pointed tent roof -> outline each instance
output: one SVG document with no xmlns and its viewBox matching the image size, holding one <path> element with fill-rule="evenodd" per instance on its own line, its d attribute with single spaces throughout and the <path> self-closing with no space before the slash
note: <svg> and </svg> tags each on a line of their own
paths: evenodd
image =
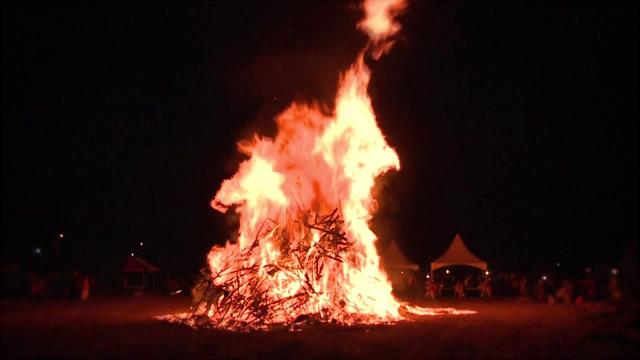
<svg viewBox="0 0 640 360">
<path fill-rule="evenodd" d="M 483 270 L 487 270 L 487 263 L 471 253 L 462 240 L 459 234 L 456 234 L 447 251 L 441 256 L 431 263 L 431 272 L 439 268 L 454 265 L 464 265 L 479 268 Z"/>
<path fill-rule="evenodd" d="M 157 267 L 146 260 L 140 257 L 136 256 L 129 256 L 125 265 L 123 268 L 123 272 L 158 272 L 161 270 Z"/>
<path fill-rule="evenodd" d="M 383 260 L 386 265 L 394 268 L 401 269 L 418 270 L 419 266 L 407 259 L 399 248 L 395 240 L 392 240 L 386 247 L 382 255 Z"/>
</svg>

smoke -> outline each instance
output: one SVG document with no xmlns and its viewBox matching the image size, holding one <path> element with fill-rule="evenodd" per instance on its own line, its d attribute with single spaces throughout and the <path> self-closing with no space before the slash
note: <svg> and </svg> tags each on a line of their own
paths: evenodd
<svg viewBox="0 0 640 360">
<path fill-rule="evenodd" d="M 395 22 L 394 18 L 402 12 L 406 8 L 406 4 L 405 0 L 365 0 L 363 4 L 363 8 L 365 12 L 365 18 L 356 26 L 369 36 L 370 40 L 368 48 L 373 58 L 377 60 L 382 55 L 387 53 L 392 47 L 394 43 L 394 35 L 397 34 L 401 27 L 399 23 Z"/>
</svg>

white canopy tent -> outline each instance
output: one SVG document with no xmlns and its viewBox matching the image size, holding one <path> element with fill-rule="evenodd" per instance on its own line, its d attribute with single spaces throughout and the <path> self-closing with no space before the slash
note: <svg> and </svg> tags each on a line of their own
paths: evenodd
<svg viewBox="0 0 640 360">
<path fill-rule="evenodd" d="M 419 265 L 415 264 L 406 258 L 398 246 L 395 240 L 392 240 L 381 252 L 381 260 L 388 277 L 392 284 L 393 288 L 396 292 L 404 292 L 411 289 L 412 285 L 417 279 L 414 273 L 419 270 Z"/>
<path fill-rule="evenodd" d="M 456 234 L 451 244 L 445 253 L 431 263 L 431 272 L 443 267 L 458 265 L 470 266 L 487 271 L 487 263 L 471 253 L 462 240 L 459 234 Z"/>
<path fill-rule="evenodd" d="M 418 271 L 420 266 L 416 264 L 407 259 L 399 248 L 395 240 L 392 240 L 385 248 L 382 256 L 382 260 L 387 267 L 399 270 L 409 270 Z"/>
</svg>

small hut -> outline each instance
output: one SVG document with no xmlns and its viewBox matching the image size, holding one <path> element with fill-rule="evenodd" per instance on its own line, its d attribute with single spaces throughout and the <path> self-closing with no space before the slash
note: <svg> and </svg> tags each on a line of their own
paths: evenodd
<svg viewBox="0 0 640 360">
<path fill-rule="evenodd" d="M 123 268 L 123 287 L 128 290 L 132 290 L 136 294 L 141 293 L 139 294 L 155 289 L 160 282 L 160 276 L 161 272 L 160 268 L 152 264 L 148 261 L 138 256 L 129 256 L 126 263 Z"/>
</svg>

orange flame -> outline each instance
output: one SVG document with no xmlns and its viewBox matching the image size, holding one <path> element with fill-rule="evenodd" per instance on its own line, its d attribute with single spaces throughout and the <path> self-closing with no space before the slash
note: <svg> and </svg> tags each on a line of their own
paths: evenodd
<svg viewBox="0 0 640 360">
<path fill-rule="evenodd" d="M 227 243 L 225 247 L 214 247 L 209 255 L 209 265 L 213 274 L 219 274 L 228 264 L 227 259 L 252 245 L 265 219 L 275 219 L 284 224 L 287 212 L 293 214 L 300 203 L 317 213 L 326 213 L 339 206 L 343 216 L 348 240 L 354 243 L 355 266 L 336 262 L 333 268 L 325 270 L 324 277 L 317 282 L 318 294 L 301 313 L 316 313 L 323 309 L 335 308 L 334 300 L 338 298 L 346 303 L 340 311 L 348 314 L 369 315 L 379 320 L 399 319 L 398 304 L 391 294 L 391 285 L 381 270 L 375 246 L 376 236 L 367 226 L 376 205 L 371 193 L 376 176 L 392 169 L 400 169 L 399 157 L 386 142 L 377 124 L 367 91 L 370 75 L 361 55 L 356 62 L 342 78 L 336 100 L 335 113 L 329 116 L 321 113 L 317 107 L 294 103 L 277 117 L 278 133 L 275 139 L 255 137 L 251 143 L 241 145 L 241 150 L 250 155 L 231 179 L 225 180 L 212 202 L 214 208 L 224 212 L 230 206 L 236 204 L 240 219 L 239 238 L 237 244 Z M 293 296 L 300 288 L 300 284 L 293 278 L 285 276 L 265 276 L 276 297 Z M 266 242 L 260 242 L 260 252 L 246 265 L 274 263 L 282 260 L 277 246 L 268 237 Z M 301 314 L 281 314 L 280 321 L 289 321 Z M 346 321 L 345 317 L 336 315 L 336 319 Z"/>
<path fill-rule="evenodd" d="M 366 16 L 357 26 L 368 34 L 371 42 L 372 50 L 372 55 L 374 59 L 378 59 L 381 55 L 386 54 L 391 48 L 393 44 L 392 38 L 401 28 L 400 24 L 394 21 L 394 17 L 405 9 L 406 5 L 405 0 L 365 0 L 363 5 Z"/>
<path fill-rule="evenodd" d="M 278 133 L 274 139 L 255 135 L 253 139 L 237 144 L 240 151 L 248 156 L 233 177 L 224 181 L 210 205 L 215 209 L 224 213 L 233 205 L 240 218 L 238 242 L 213 247 L 207 257 L 213 281 L 222 283 L 234 276 L 234 269 L 258 267 L 258 275 L 270 298 L 279 299 L 296 296 L 305 285 L 299 279 L 304 276 L 304 269 L 297 270 L 286 255 L 287 250 L 303 242 L 310 243 L 306 257 L 312 257 L 321 234 L 313 229 L 306 232 L 287 222 L 287 218 L 301 206 L 316 213 L 327 213 L 337 208 L 341 213 L 347 240 L 352 244 L 345 261 L 327 263 L 319 277 L 305 280 L 315 290 L 304 306 L 293 311 L 271 314 L 267 322 L 292 322 L 299 314 L 322 313 L 330 319 L 347 325 L 355 322 L 374 323 L 403 319 L 400 311 L 402 304 L 393 297 L 390 281 L 381 269 L 375 245 L 377 238 L 368 225 L 377 204 L 371 193 L 376 177 L 390 170 L 400 170 L 400 162 L 397 154 L 386 141 L 377 123 L 367 89 L 371 74 L 364 61 L 364 50 L 348 71 L 341 77 L 332 114 L 325 114 L 315 105 L 293 103 L 276 118 Z M 388 50 L 393 42 L 389 40 L 400 28 L 390 15 L 404 8 L 404 1 L 365 1 L 366 18 L 358 25 L 370 35 L 374 58 Z M 270 218 L 278 225 L 261 234 L 263 223 Z M 406 310 L 415 314 L 434 314 L 426 309 L 407 307 Z M 275 264 L 290 271 L 270 272 L 268 264 Z M 259 239 L 257 251 L 250 252 L 249 258 L 240 256 L 256 245 L 255 239 Z M 288 244 L 283 244 L 277 234 L 287 233 Z M 237 291 L 249 291 L 242 287 Z"/>
</svg>

